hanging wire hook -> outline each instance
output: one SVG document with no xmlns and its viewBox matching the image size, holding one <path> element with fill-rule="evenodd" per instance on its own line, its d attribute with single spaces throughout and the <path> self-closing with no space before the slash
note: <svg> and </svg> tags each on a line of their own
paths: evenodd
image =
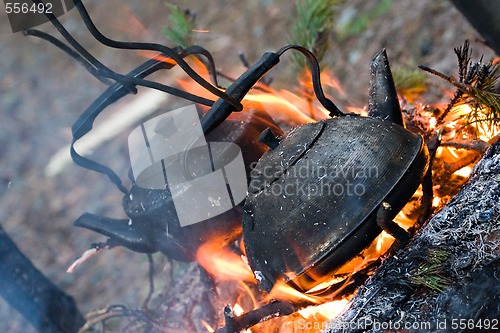
<svg viewBox="0 0 500 333">
<path fill-rule="evenodd" d="M 189 55 L 197 55 L 206 58 L 202 62 L 207 68 L 215 84 L 217 85 L 215 64 L 211 55 L 207 50 L 199 46 L 192 46 L 184 50 L 180 47 L 173 48 L 161 47 L 163 52 L 142 64 L 128 74 L 124 75 L 114 72 L 103 64 L 74 39 L 54 15 L 46 12 L 47 17 L 56 28 L 69 45 L 53 36 L 35 29 L 29 29 L 22 32 L 26 36 L 32 36 L 40 38 L 57 47 L 83 65 L 86 70 L 103 83 L 110 86 L 98 99 L 94 101 L 72 126 L 73 137 L 70 152 L 75 163 L 81 166 L 107 175 L 110 179 L 122 192 L 128 193 L 118 176 L 109 168 L 103 165 L 78 154 L 74 147 L 75 142 L 90 131 L 97 116 L 108 106 L 129 93 L 135 94 L 137 91 L 136 86 L 143 86 L 159 90 L 203 105 L 212 106 L 214 101 L 192 94 L 188 92 L 153 81 L 145 80 L 145 77 L 161 69 L 169 69 L 180 63 L 180 68 L 187 69 L 187 74 L 204 87 L 213 92 L 221 98 L 225 98 L 226 94 L 213 87 L 190 68 L 183 58 Z M 122 43 L 111 40 L 99 33 L 80 1 L 74 1 L 77 8 L 88 29 L 96 39 L 106 45 L 109 41 L 117 48 L 128 48 L 126 43 Z M 135 49 L 142 49 L 140 43 L 133 43 Z M 33 2 L 40 4 L 42 0 L 33 0 Z M 233 99 L 229 98 L 228 103 L 234 104 Z M 176 62 L 165 61 L 166 57 Z M 236 108 L 242 108 L 241 104 L 237 103 Z M 152 50 L 158 50 L 157 46 Z"/>
<path fill-rule="evenodd" d="M 152 43 L 124 42 L 111 39 L 103 35 L 97 28 L 91 19 L 81 0 L 73 0 L 74 4 L 87 28 L 96 40 L 105 45 L 113 48 L 133 50 L 146 50 L 157 51 L 171 58 L 183 69 L 185 73 L 204 88 L 218 97 L 226 100 L 235 107 L 236 110 L 241 111 L 243 106 L 227 94 L 211 84 L 203 78 L 190 67 L 177 52 L 170 48 L 163 45 Z M 93 56 L 74 39 L 59 21 L 53 13 L 45 13 L 46 16 L 59 32 L 68 42 L 72 47 L 97 68 L 100 68 L 103 72 L 103 76 L 110 77 L 116 74 Z M 209 52 L 198 46 L 198 53 L 206 56 Z M 44 4 L 43 0 L 31 0 L 38 4 Z M 214 66 L 209 72 L 215 73 Z M 137 85 L 142 85 L 148 87 L 152 85 L 146 85 L 141 83 Z M 209 62 L 213 64 L 213 59 L 209 58 Z"/>
<path fill-rule="evenodd" d="M 266 52 L 257 63 L 250 67 L 235 81 L 230 86 L 226 92 L 239 101 L 241 101 L 253 86 L 270 70 L 280 61 L 280 57 L 285 52 L 291 49 L 297 50 L 306 56 L 308 60 L 312 74 L 313 87 L 316 96 L 322 105 L 329 111 L 331 116 L 344 116 L 345 114 L 329 99 L 325 96 L 322 87 L 320 77 L 320 69 L 318 61 L 312 52 L 300 46 L 290 45 L 282 48 L 275 53 L 271 52 Z M 231 113 L 235 111 L 229 103 L 222 99 L 218 99 L 212 107 L 201 119 L 201 125 L 205 135 L 209 133 L 227 118 Z"/>
<path fill-rule="evenodd" d="M 186 92 L 182 90 L 152 81 L 131 77 L 127 75 L 123 75 L 97 67 L 97 68 L 84 57 L 58 39 L 44 32 L 34 29 L 29 29 L 22 32 L 26 36 L 34 36 L 47 41 L 63 51 L 78 62 L 83 65 L 86 70 L 103 83 L 109 85 L 114 82 L 108 79 L 113 79 L 118 82 L 127 87 L 131 93 L 135 94 L 137 91 L 135 87 L 137 85 L 147 87 L 165 92 L 197 103 L 209 106 L 213 105 L 214 101 Z M 209 65 L 208 68 L 211 73 L 214 69 L 214 64 L 210 54 L 202 48 L 197 46 L 192 46 L 183 51 L 180 47 L 173 49 L 180 53 L 180 57 L 185 57 L 189 55 L 202 55 L 206 57 Z M 164 61 L 165 55 L 161 54 L 153 58 L 159 63 L 163 62 L 165 65 L 158 69 L 171 69 L 175 64 Z M 217 78 L 213 76 L 215 80 Z"/>
<path fill-rule="evenodd" d="M 224 92 L 213 86 L 193 70 L 183 59 L 186 55 L 194 54 L 205 57 L 208 64 L 202 61 L 208 69 L 214 82 L 218 86 L 214 61 L 210 53 L 204 48 L 197 46 L 192 46 L 184 50 L 179 47 L 172 49 L 160 44 L 116 41 L 106 37 L 95 26 L 81 0 L 73 0 L 77 9 L 87 28 L 94 38 L 103 44 L 117 49 L 148 50 L 161 52 L 157 56 L 145 62 L 127 74 L 119 74 L 111 70 L 99 61 L 74 39 L 53 14 L 49 13 L 45 14 L 70 46 L 58 39 L 43 32 L 33 29 L 26 30 L 24 34 L 41 38 L 54 45 L 78 61 L 93 75 L 102 82 L 111 86 L 82 113 L 72 127 L 73 138 L 70 150 L 71 156 L 75 163 L 85 168 L 105 174 L 124 193 L 128 193 L 127 189 L 123 186 L 120 178 L 109 168 L 99 163 L 79 155 L 74 148 L 74 143 L 91 130 L 96 117 L 108 106 L 129 93 L 137 93 L 136 86 L 143 86 L 159 90 L 198 103 L 212 107 L 201 119 L 202 129 L 206 135 L 215 128 L 233 112 L 243 110 L 240 102 L 253 86 L 271 69 L 278 63 L 281 55 L 291 49 L 301 52 L 308 60 L 312 75 L 313 86 L 315 94 L 322 105 L 329 111 L 331 116 L 340 116 L 344 115 L 332 101 L 325 96 L 321 85 L 319 64 L 313 53 L 301 46 L 291 45 L 283 47 L 275 53 L 269 52 L 265 53 L 261 59 L 241 76 Z M 147 80 L 143 78 L 161 69 L 169 69 L 178 64 L 192 79 L 219 98 L 216 102 L 157 82 Z M 44 4 L 43 0 L 31 0 L 38 4 Z M 171 58 L 175 63 L 164 61 L 165 57 Z M 112 84 L 113 80 L 117 82 Z"/>
<path fill-rule="evenodd" d="M 72 48 L 67 45 L 63 42 L 55 37 L 51 35 L 36 29 L 27 29 L 22 32 L 24 36 L 33 36 L 39 38 L 48 42 L 60 49 L 74 59 L 79 63 L 90 73 L 100 81 L 105 84 L 110 85 L 114 83 L 107 78 L 103 77 L 104 76 L 98 74 L 98 69 L 86 58 Z"/>
<path fill-rule="evenodd" d="M 121 83 L 116 83 L 110 87 L 85 110 L 75 122 L 72 127 L 73 138 L 70 149 L 71 157 L 75 163 L 85 168 L 93 170 L 97 172 L 105 174 L 124 194 L 128 192 L 123 186 L 119 177 L 109 168 L 99 163 L 78 154 L 74 147 L 74 143 L 90 131 L 97 116 L 107 107 L 129 93 L 128 89 Z M 156 59 L 150 59 L 126 75 L 133 82 L 149 75 L 159 70 L 171 68 L 175 65 Z M 183 94 L 188 94 L 197 98 L 199 103 L 207 105 L 212 105 L 213 101 L 184 92 L 179 90 L 178 96 L 183 97 Z M 186 55 L 189 55 L 188 49 L 185 49 Z"/>
<path fill-rule="evenodd" d="M 291 49 L 301 52 L 307 58 L 309 65 L 311 71 L 312 77 L 313 88 L 316 96 L 320 103 L 330 112 L 330 116 L 344 116 L 345 114 L 329 99 L 325 95 L 322 88 L 320 76 L 320 67 L 317 59 L 312 52 L 305 48 L 301 46 L 293 45 L 289 45 L 280 49 L 276 53 L 281 56 L 285 52 Z"/>
<path fill-rule="evenodd" d="M 94 37 L 95 38 L 104 45 L 119 49 L 142 50 L 148 50 L 157 51 L 165 54 L 172 58 L 192 79 L 204 88 L 220 98 L 222 98 L 226 100 L 236 108 L 236 110 L 241 111 L 243 107 L 240 103 L 224 92 L 213 86 L 192 69 L 178 54 L 171 49 L 163 45 L 152 43 L 129 42 L 117 41 L 104 36 L 97 28 L 91 19 L 81 0 L 74 0 L 75 6 L 79 12 L 87 28 Z"/>
</svg>

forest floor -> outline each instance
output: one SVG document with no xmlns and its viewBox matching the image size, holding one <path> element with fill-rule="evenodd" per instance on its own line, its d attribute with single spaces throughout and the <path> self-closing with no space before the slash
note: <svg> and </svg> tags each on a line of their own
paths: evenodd
<svg viewBox="0 0 500 333">
<path fill-rule="evenodd" d="M 0 223 L 21 249 L 45 275 L 74 297 L 83 313 L 112 304 L 124 304 L 133 308 L 139 306 L 147 292 L 148 263 L 145 256 L 120 248 L 105 252 L 85 263 L 72 274 L 65 273 L 68 266 L 92 243 L 104 240 L 102 236 L 72 226 L 73 221 L 84 212 L 121 217 L 121 195 L 105 177 L 71 165 L 55 176 L 46 176 L 45 169 L 54 154 L 70 143 L 72 123 L 105 88 L 72 60 L 50 45 L 34 38 L 10 33 L 6 17 L 2 12 L 0 26 Z M 474 51 L 473 60 L 484 53 L 488 60 L 494 53 L 484 46 L 477 34 L 448 0 L 396 1 L 375 0 L 371 1 L 351 0 L 339 6 L 325 61 L 328 72 L 338 79 L 353 106 L 363 107 L 367 100 L 370 58 L 385 46 L 393 67 L 414 68 L 420 63 L 452 75 L 457 72 L 453 48 L 461 45 L 468 38 Z M 197 34 L 195 42 L 211 51 L 220 70 L 234 77 L 244 70 L 238 55 L 242 51 L 250 63 L 256 62 L 265 51 L 275 50 L 287 44 L 295 11 L 292 0 L 229 1 L 225 0 L 210 1 L 171 1 L 196 14 L 196 28 L 210 32 Z M 172 44 L 162 35 L 169 9 L 161 0 L 144 1 L 84 1 L 97 25 L 107 34 L 117 39 Z M 75 10 L 61 18 L 64 24 L 94 55 L 115 70 L 125 73 L 142 59 L 134 54 L 111 50 L 98 44 L 85 29 Z M 128 161 L 126 141 L 128 133 L 123 133 L 95 152 L 99 156 L 106 156 L 105 163 L 126 176 Z M 29 332 L 34 330 L 0 298 L 0 332 Z M 273 73 L 273 87 L 293 90 L 296 75 L 285 60 Z M 156 255 L 158 289 L 166 286 L 171 263 L 160 255 Z M 433 103 L 446 98 L 440 90 L 427 94 L 421 103 Z M 44 31 L 55 32 L 48 24 L 39 27 Z M 382 10 L 373 10 L 382 3 L 387 4 Z M 173 109 L 172 105 L 165 104 L 164 109 Z M 131 101 L 139 94 L 120 103 Z"/>
</svg>

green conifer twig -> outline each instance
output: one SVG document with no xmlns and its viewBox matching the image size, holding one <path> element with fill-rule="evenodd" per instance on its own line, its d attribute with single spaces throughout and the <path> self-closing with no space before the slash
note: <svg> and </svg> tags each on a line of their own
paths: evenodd
<svg viewBox="0 0 500 333">
<path fill-rule="evenodd" d="M 480 121 L 485 122 L 490 126 L 500 117 L 500 67 L 499 63 L 494 63 L 492 59 L 487 63 L 483 63 L 483 57 L 480 58 L 478 62 L 472 64 L 471 57 L 471 53 L 468 41 L 465 41 L 463 46 L 454 49 L 458 60 L 458 70 L 459 78 L 458 80 L 425 66 L 418 66 L 422 69 L 445 80 L 456 87 L 456 92 L 441 116 L 438 118 L 438 124 L 442 123 L 444 119 L 455 105 L 462 104 L 470 104 L 472 111 L 467 117 L 468 123 Z M 483 115 L 478 111 L 482 109 Z"/>
</svg>

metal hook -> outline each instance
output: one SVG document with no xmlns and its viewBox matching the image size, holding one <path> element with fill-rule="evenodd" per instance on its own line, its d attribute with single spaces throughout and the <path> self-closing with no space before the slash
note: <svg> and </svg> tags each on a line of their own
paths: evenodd
<svg viewBox="0 0 500 333">
<path fill-rule="evenodd" d="M 316 96 L 319 102 L 330 112 L 330 116 L 344 116 L 345 114 L 329 99 L 325 95 L 322 88 L 320 76 L 320 67 L 317 59 L 312 52 L 305 48 L 301 46 L 293 45 L 289 45 L 282 48 L 275 53 L 281 56 L 285 52 L 291 49 L 298 51 L 305 55 L 308 61 L 312 75 L 313 88 Z"/>
</svg>

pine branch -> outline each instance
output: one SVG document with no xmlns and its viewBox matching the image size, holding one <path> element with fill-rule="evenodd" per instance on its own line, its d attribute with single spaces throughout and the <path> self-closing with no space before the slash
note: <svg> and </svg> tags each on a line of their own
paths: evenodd
<svg viewBox="0 0 500 333">
<path fill-rule="evenodd" d="M 464 43 L 463 47 L 455 48 L 454 51 L 458 59 L 459 69 L 459 74 L 460 82 L 464 82 L 465 77 L 467 73 L 467 69 L 471 60 L 471 51 L 469 51 L 469 42 L 466 40 Z"/>
<path fill-rule="evenodd" d="M 500 68 L 499 63 L 494 63 L 492 59 L 487 63 L 483 63 L 483 56 L 475 63 L 471 63 L 471 54 L 468 41 L 465 41 L 463 46 L 454 50 L 458 60 L 458 70 L 459 78 L 458 80 L 425 66 L 419 66 L 420 68 L 445 80 L 457 89 L 453 97 L 444 111 L 438 120 L 438 124 L 441 124 L 455 105 L 464 104 L 470 105 L 472 111 L 465 117 L 468 123 L 480 121 L 484 122 L 490 127 L 494 121 L 500 117 Z"/>
<path fill-rule="evenodd" d="M 328 42 L 329 32 L 332 27 L 335 11 L 334 6 L 339 4 L 344 0 L 295 0 L 297 16 L 293 23 L 291 30 L 290 43 L 302 46 L 312 51 L 316 56 L 320 63 L 328 48 Z M 298 56 L 294 56 L 294 60 L 300 72 L 306 64 L 304 57 Z"/>
</svg>

